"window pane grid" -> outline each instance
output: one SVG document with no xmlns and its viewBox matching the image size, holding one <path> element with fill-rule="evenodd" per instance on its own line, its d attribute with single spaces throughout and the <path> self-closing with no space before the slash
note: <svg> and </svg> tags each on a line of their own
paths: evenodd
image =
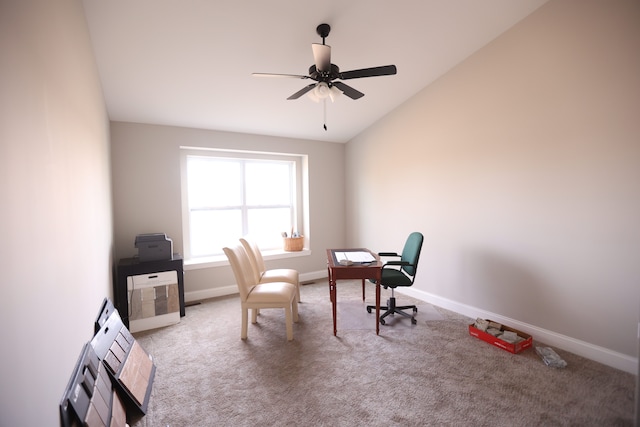
<svg viewBox="0 0 640 427">
<path fill-rule="evenodd" d="M 187 155 L 186 160 L 188 229 L 189 239 L 187 252 L 190 258 L 214 256 L 222 254 L 222 248 L 237 241 L 238 237 L 250 234 L 263 249 L 274 249 L 283 247 L 281 233 L 296 227 L 295 161 L 281 161 L 209 157 Z"/>
</svg>

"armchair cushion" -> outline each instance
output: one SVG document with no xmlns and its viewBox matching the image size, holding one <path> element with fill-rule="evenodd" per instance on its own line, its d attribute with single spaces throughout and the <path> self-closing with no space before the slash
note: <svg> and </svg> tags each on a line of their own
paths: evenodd
<svg viewBox="0 0 640 427">
<path fill-rule="evenodd" d="M 245 301 L 252 304 L 257 303 L 286 303 L 292 301 L 292 296 L 295 292 L 295 286 L 289 283 L 283 282 L 273 282 L 269 283 L 255 285 L 249 293 Z"/>
</svg>

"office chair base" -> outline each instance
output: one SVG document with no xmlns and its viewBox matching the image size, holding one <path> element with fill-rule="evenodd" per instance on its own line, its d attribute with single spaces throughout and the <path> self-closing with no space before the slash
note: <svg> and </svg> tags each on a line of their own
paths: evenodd
<svg viewBox="0 0 640 427">
<path fill-rule="evenodd" d="M 407 313 L 402 310 L 407 310 L 412 309 L 413 313 L 417 313 L 418 309 L 415 305 L 403 306 L 397 306 L 395 297 L 391 297 L 387 302 L 387 306 L 381 306 L 380 309 L 386 311 L 379 317 L 380 324 L 385 325 L 386 323 L 384 318 L 390 315 L 394 315 L 396 313 L 411 319 L 411 323 L 415 325 L 417 322 L 414 316 Z M 368 305 L 366 308 L 368 313 L 371 313 L 375 306 Z"/>
</svg>

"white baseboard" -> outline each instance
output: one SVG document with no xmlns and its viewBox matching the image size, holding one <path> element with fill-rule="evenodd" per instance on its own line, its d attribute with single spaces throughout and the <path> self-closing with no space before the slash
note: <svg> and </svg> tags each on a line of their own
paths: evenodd
<svg viewBox="0 0 640 427">
<path fill-rule="evenodd" d="M 238 289 L 236 285 L 228 286 L 216 288 L 210 288 L 205 290 L 185 292 L 184 298 L 186 303 L 224 296 L 238 294 Z"/>
<path fill-rule="evenodd" d="M 184 298 L 186 303 L 224 296 L 238 294 L 238 289 L 236 285 L 215 288 L 211 288 L 203 290 L 185 292 Z M 300 274 L 299 279 L 301 283 L 308 282 L 319 279 L 326 279 L 327 275 L 327 271 L 321 271 L 317 272 Z"/>
<path fill-rule="evenodd" d="M 551 331 L 494 313 L 454 301 L 411 287 L 412 288 L 398 288 L 398 292 L 468 317 L 473 320 L 479 317 L 496 321 L 518 329 L 534 337 L 535 340 L 550 346 L 553 346 L 603 364 L 635 375 L 639 374 L 639 362 L 637 358 Z M 238 294 L 237 286 L 229 286 L 185 293 L 185 301 L 189 302 L 229 295 Z M 327 272 L 322 270 L 315 272 L 300 274 L 301 283 L 327 278 Z"/>
<path fill-rule="evenodd" d="M 633 374 L 638 376 L 638 359 L 628 355 L 613 351 L 609 349 L 586 342 L 532 325 L 474 307 L 444 298 L 413 288 L 397 288 L 398 292 L 466 316 L 472 319 L 481 318 L 490 319 L 520 330 L 534 337 L 535 341 L 559 348 L 608 366 Z"/>
</svg>

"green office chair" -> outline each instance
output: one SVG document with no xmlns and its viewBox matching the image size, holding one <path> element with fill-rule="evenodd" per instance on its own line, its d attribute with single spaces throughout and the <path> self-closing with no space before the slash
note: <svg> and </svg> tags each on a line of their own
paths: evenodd
<svg viewBox="0 0 640 427">
<path fill-rule="evenodd" d="M 414 314 L 418 312 L 416 305 L 401 306 L 397 306 L 394 291 L 396 287 L 403 286 L 412 286 L 415 278 L 419 258 L 424 237 L 420 232 L 413 232 L 408 236 L 401 255 L 394 252 L 382 252 L 378 254 L 381 257 L 399 257 L 400 260 L 386 262 L 382 268 L 382 276 L 380 285 L 386 289 L 390 287 L 392 292 L 389 300 L 387 300 L 387 306 L 379 308 L 386 311 L 380 317 L 379 321 L 382 325 L 386 324 L 384 318 L 390 315 L 397 313 L 403 316 L 411 318 L 412 325 L 417 323 Z M 368 305 L 366 308 L 369 314 L 375 306 Z M 410 315 L 402 310 L 412 309 L 414 315 Z M 371 280 L 374 284 L 376 280 Z"/>
</svg>

